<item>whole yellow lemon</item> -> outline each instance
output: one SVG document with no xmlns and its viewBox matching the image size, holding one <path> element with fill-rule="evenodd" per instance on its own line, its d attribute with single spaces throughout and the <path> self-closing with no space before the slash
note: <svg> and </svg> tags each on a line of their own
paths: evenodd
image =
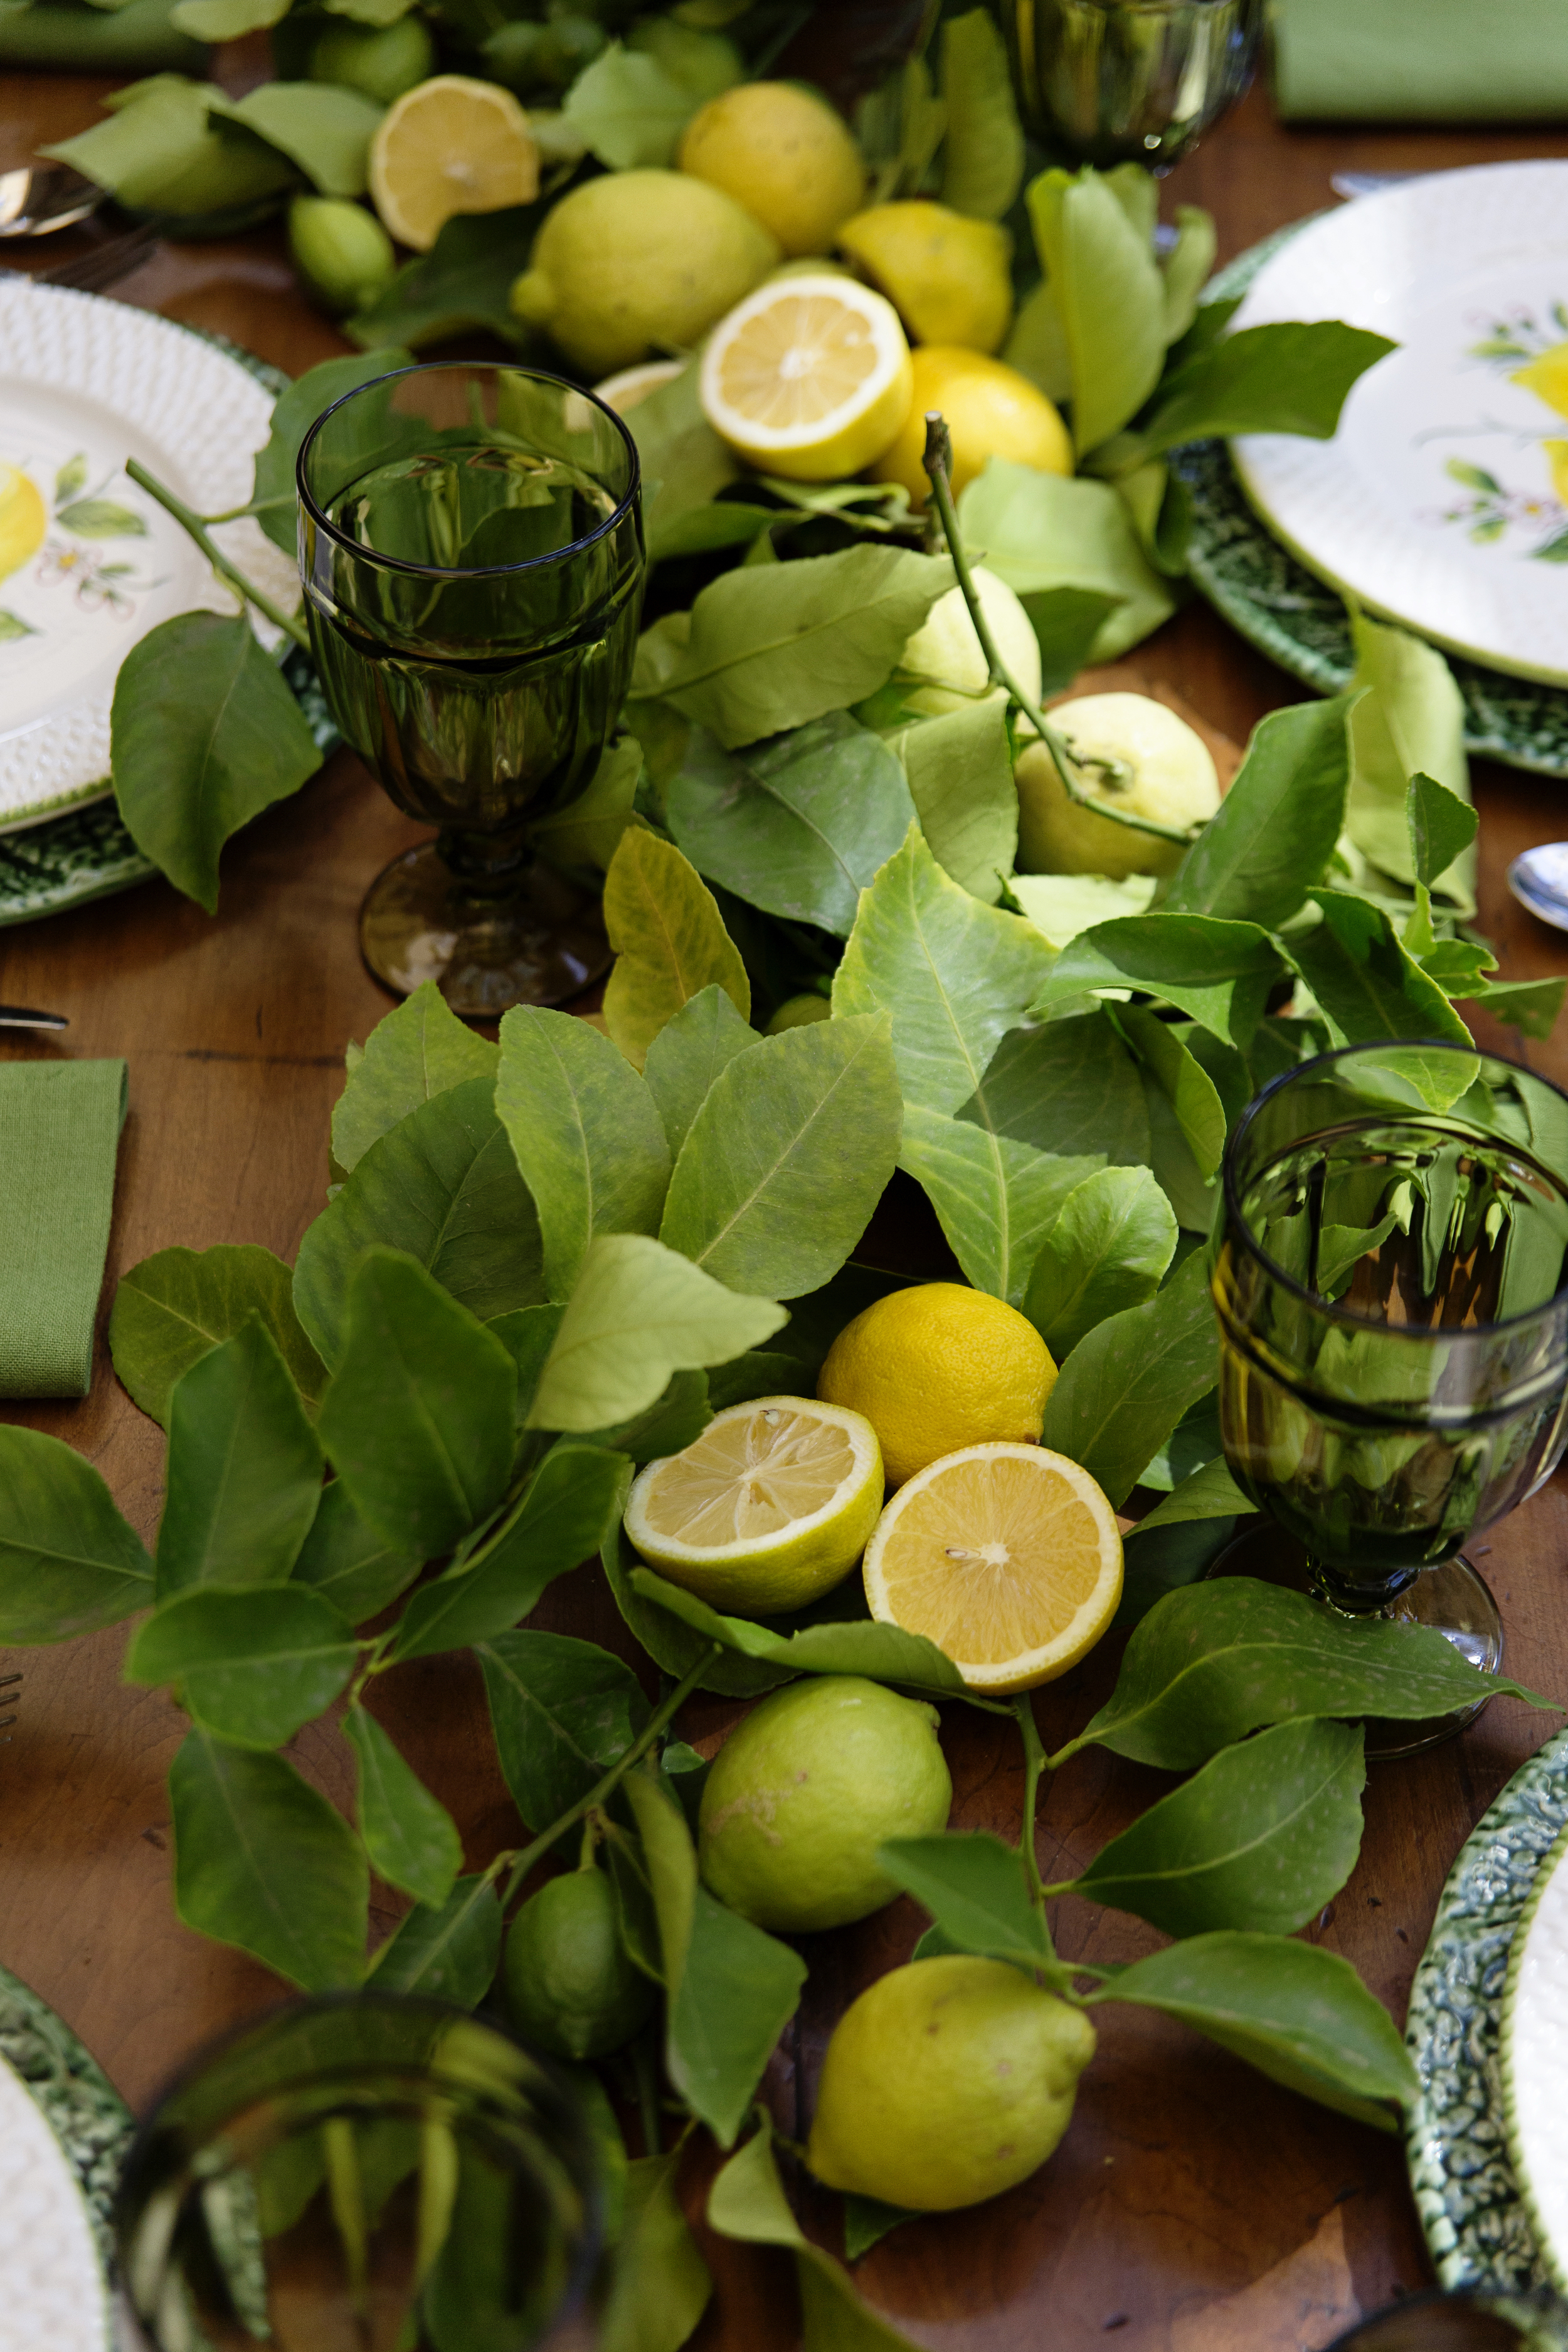
<svg viewBox="0 0 1568 2352">
<path fill-rule="evenodd" d="M 963 1284 L 938 1281 L 893 1292 L 856 1317 L 835 1339 L 818 1376 L 817 1398 L 862 1414 L 877 1433 L 888 1484 L 894 1487 L 944 1454 L 989 1440 L 1038 1441 L 1057 1367 L 1034 1325 L 1007 1303 Z"/>
<path fill-rule="evenodd" d="M 725 191 L 773 234 L 788 257 L 826 254 L 838 226 L 863 201 L 866 184 L 865 163 L 845 121 L 825 100 L 790 83 L 754 82 L 735 87 L 710 101 L 693 118 L 682 136 L 677 157 L 679 169 Z"/>
<path fill-rule="evenodd" d="M 926 344 L 912 353 L 913 397 L 906 423 L 889 448 L 867 469 L 871 478 L 902 483 L 917 510 L 925 508 L 930 488 L 923 463 L 927 411 L 940 411 L 948 424 L 952 444 L 952 489 L 956 497 L 995 455 L 1050 474 L 1070 476 L 1073 470 L 1072 443 L 1057 408 L 1026 378 L 1000 362 L 974 350 Z"/>
<path fill-rule="evenodd" d="M 5 578 L 30 561 L 42 544 L 47 528 L 47 511 L 42 496 L 29 477 L 15 465 L 0 460 L 0 578 Z"/>
<path fill-rule="evenodd" d="M 1135 815 L 1181 829 L 1208 822 L 1219 808 L 1220 792 L 1214 760 L 1202 738 L 1173 711 L 1152 697 L 1131 692 L 1078 697 L 1058 705 L 1048 716 L 1068 751 L 1082 762 L 1081 782 L 1095 797 Z M 1068 799 L 1052 755 L 1044 743 L 1030 739 L 1018 756 L 1015 772 L 1019 799 L 1018 868 L 1021 873 L 1093 874 L 1121 881 L 1130 876 L 1172 874 L 1185 854 L 1179 844 L 1103 819 Z"/>
<path fill-rule="evenodd" d="M 913 342 L 995 352 L 1005 335 L 1013 310 L 1010 233 L 996 224 L 963 215 L 932 201 L 911 199 L 878 205 L 847 220 L 838 231 L 838 244 L 896 306 Z"/>
</svg>

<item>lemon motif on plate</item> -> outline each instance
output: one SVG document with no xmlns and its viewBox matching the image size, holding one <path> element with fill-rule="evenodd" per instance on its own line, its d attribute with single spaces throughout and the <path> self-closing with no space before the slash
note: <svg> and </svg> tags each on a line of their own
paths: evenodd
<svg viewBox="0 0 1568 2352">
<path fill-rule="evenodd" d="M 44 499 L 30 477 L 15 465 L 0 458 L 0 580 L 20 570 L 38 552 L 46 535 L 47 518 Z"/>
</svg>

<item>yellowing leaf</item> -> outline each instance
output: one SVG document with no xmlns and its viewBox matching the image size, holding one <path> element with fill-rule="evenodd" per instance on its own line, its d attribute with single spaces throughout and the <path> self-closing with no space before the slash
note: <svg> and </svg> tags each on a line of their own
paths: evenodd
<svg viewBox="0 0 1568 2352">
<path fill-rule="evenodd" d="M 605 992 L 604 1016 L 613 1040 L 639 1071 L 654 1037 L 682 1006 L 705 987 L 717 982 L 745 1019 L 751 1011 L 750 985 L 742 959 L 726 931 L 715 899 L 695 869 L 678 849 L 651 832 L 634 830 L 624 835 L 607 872 L 604 904 L 607 932 L 618 957 Z"/>
</svg>

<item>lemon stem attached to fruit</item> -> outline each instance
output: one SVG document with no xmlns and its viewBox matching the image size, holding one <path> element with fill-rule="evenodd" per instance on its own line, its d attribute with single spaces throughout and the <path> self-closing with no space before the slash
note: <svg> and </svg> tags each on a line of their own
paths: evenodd
<svg viewBox="0 0 1568 2352">
<path fill-rule="evenodd" d="M 952 441 L 943 417 L 934 410 L 926 413 L 927 437 L 923 461 L 958 581 L 993 680 L 1005 689 L 1047 745 L 1068 800 L 1131 830 L 1189 846 L 1201 828 L 1175 828 L 1144 816 L 1136 816 L 1083 788 L 1072 753 L 1003 659 L 984 614 L 964 551 L 951 488 Z M 1107 790 L 1123 789 L 1133 781 L 1126 763 L 1111 757 L 1093 761 Z"/>
</svg>

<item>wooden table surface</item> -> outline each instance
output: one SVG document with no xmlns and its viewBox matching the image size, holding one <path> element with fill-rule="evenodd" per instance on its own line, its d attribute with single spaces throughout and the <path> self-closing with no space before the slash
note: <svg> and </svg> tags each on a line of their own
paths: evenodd
<svg viewBox="0 0 1568 2352">
<path fill-rule="evenodd" d="M 1042 2173 L 994 2203 L 899 2231 L 859 2266 L 861 2288 L 918 2343 L 958 2352 L 1086 2352 L 1114 2334 L 1119 2352 L 1302 2352 L 1430 2277 L 1398 2143 L 1293 2096 L 1153 2013 L 1109 2009 L 1067 2142 Z M 0 937 L 0 1000 L 47 1005 L 70 1016 L 64 1042 L 0 1044 L 0 1055 L 126 1055 L 132 1106 L 122 1150 L 103 1317 L 119 1273 L 162 1247 L 256 1241 L 289 1259 L 325 1196 L 329 1118 L 344 1053 L 389 1007 L 355 950 L 355 909 L 380 865 L 417 836 L 352 757 L 340 753 L 300 798 L 265 815 L 226 855 L 221 912 L 212 920 L 162 882 Z M 51 2000 L 137 2106 L 205 2036 L 277 2000 L 275 1979 L 178 1926 L 172 1910 L 164 1774 L 184 1724 L 163 1696 L 122 1686 L 119 1629 L 56 1649 L 0 1655 L 26 1671 L 21 1723 L 0 1760 L 0 1961 Z M 1351 1960 L 1398 2019 L 1451 1860 L 1475 1820 L 1556 1721 L 1500 1700 L 1464 1738 L 1415 1761 L 1372 1767 L 1359 1867 L 1308 1935 Z M 1258 89 L 1163 189 L 1217 215 L 1222 259 L 1331 201 L 1331 171 L 1436 168 L 1568 151 L 1568 133 L 1280 131 Z M 168 248 L 117 289 L 119 297 L 226 335 L 293 373 L 346 346 L 297 293 L 275 234 Z M 412 1664 L 377 1686 L 386 1724 L 464 1829 L 471 1868 L 516 1838 L 518 1822 L 493 1759 L 478 1672 L 466 1658 Z M 1567 1488 L 1561 1477 L 1494 1533 L 1486 1564 L 1507 1622 L 1510 1668 L 1533 1687 L 1568 1695 Z M 1474 779 L 1481 814 L 1480 922 L 1511 978 L 1555 971 L 1568 950 L 1506 896 L 1503 870 L 1520 848 L 1566 832 L 1563 785 L 1483 764 Z M 1198 603 L 1135 652 L 1131 664 L 1238 744 L 1264 712 L 1303 693 Z M 781 2122 L 800 2130 L 826 2035 L 846 1999 L 909 1950 L 924 1920 L 903 1900 L 857 1929 L 817 1940 L 805 2003 L 773 2069 Z M 84 1402 L 3 1408 L 83 1452 L 149 1540 L 159 1509 L 163 1439 L 114 1382 L 101 1334 L 93 1391 Z M 1089 1750 L 1049 1788 L 1039 1845 L 1047 1879 L 1069 1875 L 1165 1784 L 1129 1763 Z M 786 2352 L 797 2336 L 784 2259 L 708 2242 L 720 2289 L 695 2345 Z M 1016 1831 L 1023 1772 L 1012 1727 L 953 1708 L 943 1734 L 957 1789 L 954 1825 Z M 39 75 L 0 79 L 0 170 L 93 119 L 100 82 Z M 1067 1897 L 1056 1906 L 1060 1948 L 1099 1961 L 1132 1958 L 1159 1941 L 1138 1923 Z M 585 1569 L 554 1586 L 537 1621 L 633 1653 L 601 1580 Z M 1039 1697 L 1047 1747 L 1079 1729 L 1109 1687 L 1115 1660 L 1103 1653 Z M 303 1767 L 346 1802 L 348 1759 L 339 1735 L 315 1726 L 297 1744 Z M 688 1710 L 689 1736 L 717 1735 L 736 1710 L 710 1700 Z M 1568 1080 L 1568 1032 L 1530 1058 Z M 807 2225 L 829 2234 L 831 2206 L 806 2190 Z M 230 83 L 256 79 L 253 55 L 227 53 Z"/>
</svg>

